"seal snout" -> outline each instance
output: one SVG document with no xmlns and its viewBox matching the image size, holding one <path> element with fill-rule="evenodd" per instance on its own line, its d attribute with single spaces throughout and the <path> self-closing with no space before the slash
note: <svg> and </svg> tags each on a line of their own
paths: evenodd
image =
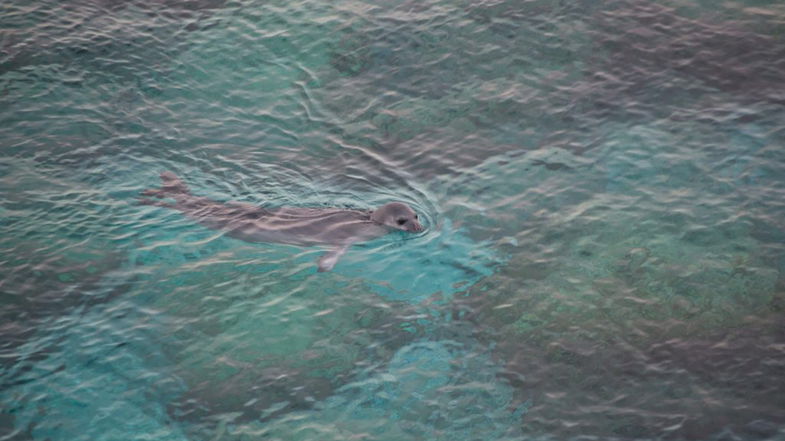
<svg viewBox="0 0 785 441">
<path fill-rule="evenodd" d="M 411 225 L 407 230 L 411 232 L 421 232 L 425 230 L 425 229 L 420 222 L 416 219 L 412 221 Z"/>
</svg>

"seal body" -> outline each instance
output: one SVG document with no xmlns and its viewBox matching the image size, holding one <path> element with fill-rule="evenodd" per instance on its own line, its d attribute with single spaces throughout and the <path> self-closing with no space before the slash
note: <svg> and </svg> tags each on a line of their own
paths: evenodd
<svg viewBox="0 0 785 441">
<path fill-rule="evenodd" d="M 174 203 L 144 198 L 139 201 L 144 204 L 166 207 L 181 211 L 187 216 L 212 229 L 225 231 L 228 236 L 250 242 L 270 242 L 304 246 L 315 245 L 329 245 L 333 247 L 319 261 L 319 271 L 325 271 L 332 269 L 346 249 L 354 243 L 376 238 L 395 230 L 414 232 L 424 231 L 417 215 L 408 205 L 398 202 L 389 203 L 373 211 L 348 210 L 333 208 L 312 208 L 284 207 L 267 209 L 250 204 L 235 202 L 223 203 L 206 198 L 192 195 L 185 184 L 171 172 L 162 172 L 161 177 L 163 184 L 159 189 L 150 189 L 142 192 L 143 196 L 174 200 Z"/>
</svg>

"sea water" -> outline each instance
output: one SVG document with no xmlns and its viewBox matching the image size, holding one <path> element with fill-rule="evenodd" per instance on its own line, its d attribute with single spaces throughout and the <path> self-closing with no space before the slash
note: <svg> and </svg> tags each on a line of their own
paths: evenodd
<svg viewBox="0 0 785 441">
<path fill-rule="evenodd" d="M 5 440 L 578 440 L 785 440 L 785 9 L 776 1 L 455 1 L 225 1 L 9 1 L 2 6 L 0 74 L 0 439 Z M 163 208 L 137 204 L 140 190 L 157 186 L 162 170 L 177 173 L 197 195 L 262 205 L 369 209 L 397 199 L 417 209 L 427 229 L 421 236 L 397 233 L 351 248 L 329 274 L 315 271 L 323 248 L 244 243 Z"/>
</svg>

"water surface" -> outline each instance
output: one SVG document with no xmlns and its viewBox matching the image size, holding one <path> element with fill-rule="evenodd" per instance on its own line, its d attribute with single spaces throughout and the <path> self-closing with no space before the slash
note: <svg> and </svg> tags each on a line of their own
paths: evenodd
<svg viewBox="0 0 785 441">
<path fill-rule="evenodd" d="M 11 2 L 3 5 L 0 67 L 0 438 L 10 440 L 206 440 L 579 440 L 785 440 L 785 152 L 785 8 L 775 2 L 523 1 L 469 2 L 425 1 L 276 2 L 219 0 L 140 2 L 96 0 Z M 352 248 L 329 274 L 315 272 L 321 249 L 239 242 L 163 208 L 136 204 L 139 191 L 155 185 L 164 169 L 178 173 L 198 195 L 270 206 L 331 206 L 368 209 L 393 200 L 406 201 L 422 214 L 428 231 L 420 236 L 395 234 Z"/>
</svg>

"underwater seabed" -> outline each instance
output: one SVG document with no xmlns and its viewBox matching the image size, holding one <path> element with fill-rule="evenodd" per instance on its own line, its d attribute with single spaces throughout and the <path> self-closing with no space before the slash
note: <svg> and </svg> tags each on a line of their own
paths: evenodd
<svg viewBox="0 0 785 441">
<path fill-rule="evenodd" d="M 122 165 L 103 164 L 107 173 L 97 182 L 116 190 L 91 202 L 115 207 L 99 212 L 112 218 L 100 222 L 115 240 L 98 248 L 122 253 L 123 260 L 89 280 L 77 273 L 63 275 L 65 282 L 79 283 L 81 294 L 100 300 L 93 309 L 77 298 L 73 312 L 60 310 L 52 314 L 55 327 L 43 326 L 16 350 L 18 366 L 6 372 L 11 421 L 18 430 L 39 438 L 62 436 L 75 439 L 119 438 L 122 429 L 175 439 L 181 436 L 178 421 L 187 431 L 216 430 L 230 419 L 235 430 L 248 429 L 243 425 L 260 419 L 272 421 L 291 412 L 309 411 L 361 377 L 379 374 L 392 359 L 412 345 L 421 345 L 430 331 L 449 320 L 450 311 L 444 308 L 456 293 L 488 274 L 499 261 L 484 245 L 472 241 L 446 217 L 435 220 L 428 237 L 409 239 L 395 235 L 353 248 L 331 274 L 315 274 L 315 262 L 321 250 L 263 244 L 249 245 L 206 229 L 177 213 L 163 209 L 124 203 L 152 181 L 138 178 L 148 165 L 144 162 L 125 161 Z M 436 350 L 430 362 L 427 351 L 418 357 L 419 362 L 448 364 L 446 350 Z M 415 273 L 422 264 L 437 269 L 431 277 L 400 278 L 394 275 Z M 157 383 L 146 379 L 166 376 L 167 390 L 149 398 Z M 451 370 L 444 368 L 440 383 L 449 384 Z M 16 172 L 7 173 L 21 183 L 28 181 Z M 90 423 L 94 429 L 80 434 L 78 428 Z M 462 343 L 451 342 L 454 354 Z M 80 340 L 89 350 L 79 353 Z M 63 215 L 79 212 L 70 206 Z M 403 398 L 413 391 L 395 392 Z M 107 397 L 93 397 L 105 389 Z M 102 266 L 113 261 L 99 258 Z"/>
<path fill-rule="evenodd" d="M 3 190 L 0 229 L 0 264 L 4 268 L 0 277 L 0 299 L 3 307 L 0 313 L 4 338 L 0 346 L 0 368 L 5 369 L 15 365 L 22 357 L 16 350 L 35 338 L 36 328 L 47 324 L 74 308 L 102 303 L 123 293 L 129 280 L 119 281 L 110 288 L 103 284 L 103 278 L 123 267 L 126 257 L 107 235 L 94 234 L 77 225 L 78 221 L 111 224 L 117 219 L 112 212 L 113 201 L 87 186 L 71 180 L 55 176 L 37 168 L 33 162 L 20 160 L 13 163 L 0 161 L 0 186 Z"/>
<path fill-rule="evenodd" d="M 783 329 L 779 320 L 785 300 L 782 284 L 783 245 L 767 242 L 761 231 L 776 231 L 776 222 L 754 201 L 782 185 L 769 167 L 783 159 L 758 141 L 766 130 L 751 124 L 736 132 L 718 133 L 726 138 L 738 159 L 731 162 L 700 145 L 708 137 L 718 137 L 717 130 L 702 132 L 702 126 L 675 122 L 619 127 L 616 132 L 606 132 L 601 143 L 581 157 L 559 150 L 534 152 L 507 160 L 497 159 L 484 163 L 486 173 L 510 183 L 504 207 L 496 207 L 489 201 L 475 200 L 475 206 L 487 206 L 486 215 L 520 220 L 517 228 L 493 230 L 500 251 L 510 258 L 495 274 L 470 287 L 468 298 L 457 298 L 470 320 L 478 326 L 482 341 L 496 345 L 494 352 L 516 390 L 533 403 L 523 423 L 523 433 L 532 436 L 576 437 L 583 435 L 648 439 L 660 436 L 677 439 L 713 439 L 724 431 L 742 436 L 776 436 L 785 404 L 778 361 L 783 357 L 780 343 Z M 533 167 L 539 160 L 564 167 Z M 777 156 L 774 163 L 764 157 Z"/>
<path fill-rule="evenodd" d="M 3 374 L 4 403 L 20 437 L 24 433 L 36 439 L 127 439 L 128 434 L 156 439 L 293 439 L 343 439 L 364 434 L 380 439 L 420 439 L 425 434 L 434 439 L 476 438 L 517 439 L 518 422 L 529 404 L 514 400 L 512 390 L 497 378 L 498 370 L 485 347 L 464 336 L 459 340 L 431 340 L 443 336 L 460 337 L 460 326 L 449 326 L 449 308 L 433 308 L 430 315 L 422 309 L 384 301 L 361 283 L 320 283 L 322 293 L 300 280 L 290 285 L 266 281 L 264 272 L 250 272 L 238 281 L 238 270 L 222 270 L 219 262 L 202 273 L 189 271 L 190 279 L 168 272 L 156 284 L 138 283 L 121 298 L 62 316 L 41 328 L 29 342 L 15 349 L 21 360 Z M 104 284 L 117 285 L 110 276 L 105 277 Z"/>
<path fill-rule="evenodd" d="M 217 424 L 216 415 L 232 415 L 237 425 L 260 418 L 267 420 L 294 410 L 312 408 L 357 376 L 357 371 L 385 364 L 396 352 L 444 322 L 450 312 L 443 310 L 457 290 L 490 273 L 492 256 L 482 254 L 482 249 L 451 229 L 448 219 L 440 228 L 434 228 L 431 239 L 404 241 L 407 251 L 404 257 L 395 239 L 385 238 L 364 246 L 355 246 L 331 273 L 315 274 L 316 250 L 267 245 L 249 246 L 194 226 L 180 235 L 179 243 L 200 243 L 200 256 L 184 259 L 181 247 L 141 247 L 132 261 L 149 269 L 149 289 L 143 294 L 150 306 L 169 317 L 173 327 L 161 329 L 172 337 L 163 348 L 187 387 L 181 398 L 171 406 L 181 420 L 204 423 L 205 418 Z M 439 269 L 430 277 L 401 278 L 394 275 L 415 271 L 423 264 Z"/>
<path fill-rule="evenodd" d="M 181 393 L 183 388 L 180 380 L 167 371 L 166 361 L 156 345 L 155 314 L 139 314 L 138 306 L 126 299 L 96 306 L 89 310 L 79 309 L 40 326 L 35 337 L 16 349 L 21 359 L 13 368 L 4 371 L 2 378 L 4 414 L 13 422 L 14 430 L 7 434 L 11 439 L 69 439 L 73 440 L 128 439 L 130 432 L 136 437 L 176 441 L 187 439 L 174 421 L 167 415 L 166 402 Z"/>
<path fill-rule="evenodd" d="M 273 2 L 205 0 L 157 3 L 80 1 L 10 5 L 0 68 L 3 102 L 0 159 L 0 287 L 3 291 L 0 426 L 8 439 L 92 440 L 142 438 L 170 440 L 342 439 L 547 440 L 784 440 L 785 228 L 782 109 L 783 9 L 772 2 L 539 1 L 453 2 Z M 316 274 L 315 261 L 324 249 L 243 243 L 206 229 L 177 213 L 134 203 L 139 191 L 156 183 L 161 170 L 176 171 L 200 196 L 270 205 L 332 205 L 366 209 L 396 198 L 412 203 L 428 221 L 428 232 L 418 236 L 395 235 L 351 248 L 331 273 Z"/>
<path fill-rule="evenodd" d="M 511 389 L 498 381 L 496 365 L 490 360 L 485 349 L 476 345 L 451 341 L 418 340 L 400 348 L 383 368 L 361 373 L 352 381 L 337 389 L 333 395 L 316 404 L 312 410 L 290 413 L 266 423 L 228 424 L 220 425 L 214 439 L 231 440 L 249 440 L 262 438 L 276 440 L 340 440 L 362 437 L 378 440 L 422 440 L 488 439 L 509 440 L 520 439 L 519 421 L 528 404 L 513 402 Z"/>
</svg>

